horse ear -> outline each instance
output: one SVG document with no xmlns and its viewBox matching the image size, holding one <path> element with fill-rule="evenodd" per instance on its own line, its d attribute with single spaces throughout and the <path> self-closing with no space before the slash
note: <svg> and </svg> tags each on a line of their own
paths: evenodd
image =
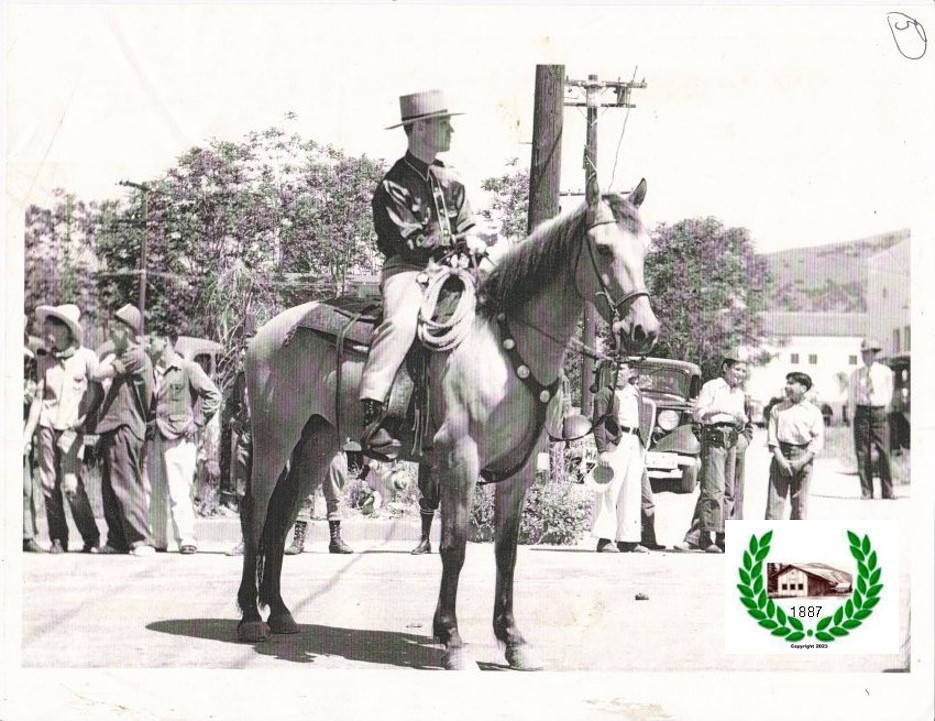
<svg viewBox="0 0 935 721">
<path fill-rule="evenodd" d="M 636 188 L 632 191 L 628 197 L 629 201 L 636 207 L 639 207 L 643 202 L 645 198 L 647 190 L 647 182 L 644 177 L 639 183 Z"/>
</svg>

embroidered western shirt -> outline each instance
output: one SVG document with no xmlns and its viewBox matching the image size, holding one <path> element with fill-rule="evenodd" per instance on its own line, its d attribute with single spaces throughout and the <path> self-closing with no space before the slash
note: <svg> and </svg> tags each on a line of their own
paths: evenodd
<svg viewBox="0 0 935 721">
<path fill-rule="evenodd" d="M 455 244 L 454 236 L 465 232 L 475 225 L 475 217 L 466 196 L 465 188 L 453 171 L 437 160 L 430 166 L 408 152 L 386 174 L 376 189 L 372 203 L 374 225 L 377 235 L 377 246 L 386 257 L 384 272 L 399 266 L 424 268 L 431 259 L 440 257 Z"/>
</svg>

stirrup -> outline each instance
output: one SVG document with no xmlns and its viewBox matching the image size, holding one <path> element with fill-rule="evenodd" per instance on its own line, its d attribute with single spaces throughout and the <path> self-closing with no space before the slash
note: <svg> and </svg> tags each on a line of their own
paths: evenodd
<svg viewBox="0 0 935 721">
<path fill-rule="evenodd" d="M 379 426 L 372 431 L 364 436 L 361 441 L 364 454 L 380 461 L 389 462 L 396 460 L 401 452 L 402 444 L 398 440 L 392 437 L 386 429 Z"/>
</svg>

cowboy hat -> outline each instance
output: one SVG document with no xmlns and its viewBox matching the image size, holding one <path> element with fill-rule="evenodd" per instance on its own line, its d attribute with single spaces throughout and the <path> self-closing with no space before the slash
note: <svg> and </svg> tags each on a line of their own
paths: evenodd
<svg viewBox="0 0 935 721">
<path fill-rule="evenodd" d="M 140 335 L 142 332 L 143 317 L 138 308 L 130 304 L 126 304 L 115 312 L 114 317 L 129 327 L 136 335 Z"/>
<path fill-rule="evenodd" d="M 429 90 L 401 96 L 399 98 L 401 117 L 401 122 L 386 128 L 391 129 L 407 125 L 420 120 L 455 116 L 464 114 L 460 112 L 449 112 L 444 94 L 441 90 Z"/>
<path fill-rule="evenodd" d="M 882 346 L 877 340 L 870 338 L 864 338 L 861 343 L 860 347 L 860 351 L 862 352 L 870 350 L 879 352 L 882 348 Z"/>
<path fill-rule="evenodd" d="M 41 326 L 49 316 L 57 319 L 68 327 L 72 338 L 73 345 L 80 346 L 83 341 L 83 331 L 79 323 L 81 312 L 79 306 L 72 304 L 64 304 L 57 306 L 41 305 L 36 308 L 37 321 Z"/>
<path fill-rule="evenodd" d="M 614 476 L 614 472 L 611 466 L 606 464 L 594 463 L 589 470 L 584 476 L 583 480 L 586 487 L 593 491 L 600 493 L 606 492 L 610 487 Z"/>
</svg>

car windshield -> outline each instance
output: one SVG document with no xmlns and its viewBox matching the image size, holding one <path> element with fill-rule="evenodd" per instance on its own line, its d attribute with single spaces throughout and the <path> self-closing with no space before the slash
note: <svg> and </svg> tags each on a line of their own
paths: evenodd
<svg viewBox="0 0 935 721">
<path fill-rule="evenodd" d="M 689 398 L 691 374 L 677 368 L 665 367 L 640 367 L 638 371 L 639 375 L 639 386 L 641 390 L 649 392 L 664 393 L 684 398 Z"/>
</svg>

